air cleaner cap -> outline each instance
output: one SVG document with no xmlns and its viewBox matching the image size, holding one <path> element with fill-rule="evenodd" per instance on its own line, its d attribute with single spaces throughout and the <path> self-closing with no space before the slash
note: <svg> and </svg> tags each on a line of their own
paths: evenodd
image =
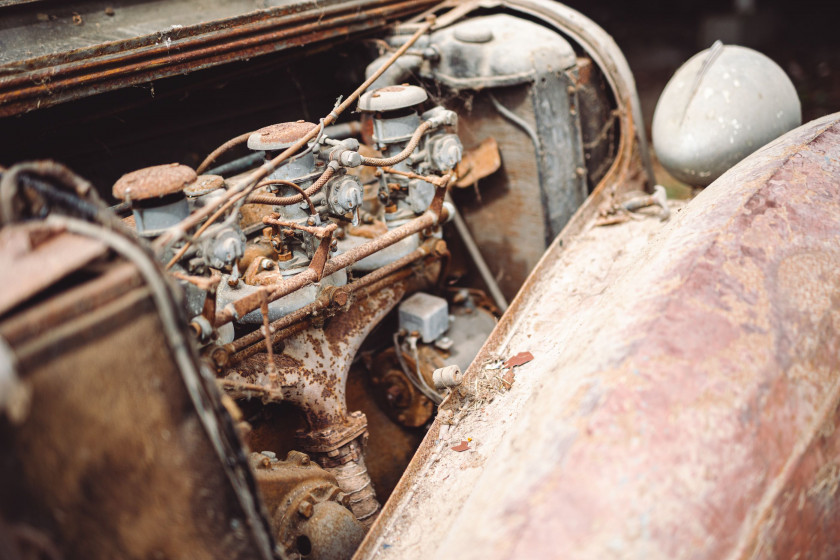
<svg viewBox="0 0 840 560">
<path fill-rule="evenodd" d="M 423 88 L 412 85 L 399 85 L 395 86 L 389 86 L 382 88 L 363 94 L 359 101 L 358 107 L 360 111 L 373 112 L 385 112 L 403 109 L 415 106 L 427 100 L 428 96 L 426 92 Z"/>
<path fill-rule="evenodd" d="M 225 182 L 223 177 L 218 175 L 206 175 L 198 176 L 196 180 L 184 188 L 184 193 L 189 197 L 199 197 L 210 193 L 224 186 Z"/>
<path fill-rule="evenodd" d="M 281 123 L 265 127 L 256 131 L 248 137 L 247 148 L 257 151 L 266 150 L 270 151 L 283 150 L 290 147 L 318 125 L 300 120 L 301 121 Z"/>
<path fill-rule="evenodd" d="M 162 197 L 182 191 L 185 186 L 195 181 L 197 177 L 195 171 L 187 166 L 175 163 L 144 168 L 124 175 L 113 185 L 112 193 L 115 198 L 126 201 L 136 201 Z"/>
</svg>

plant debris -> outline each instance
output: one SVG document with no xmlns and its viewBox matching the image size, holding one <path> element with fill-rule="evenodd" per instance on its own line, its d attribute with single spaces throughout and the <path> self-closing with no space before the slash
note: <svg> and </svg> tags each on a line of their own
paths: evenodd
<svg viewBox="0 0 840 560">
<path fill-rule="evenodd" d="M 494 370 L 501 369 L 503 364 L 503 361 L 499 359 L 495 360 L 492 360 L 484 367 L 489 370 Z"/>
<path fill-rule="evenodd" d="M 515 374 L 513 369 L 508 369 L 501 378 L 502 382 L 506 389 L 510 390 L 515 380 Z"/>
<path fill-rule="evenodd" d="M 503 366 L 507 368 L 511 368 L 525 364 L 533 360 L 534 356 L 529 352 L 521 352 L 510 358 L 504 362 Z"/>
<path fill-rule="evenodd" d="M 459 444 L 455 446 L 451 447 L 452 450 L 458 452 L 462 452 L 466 451 L 470 449 L 468 440 L 461 440 L 460 444 Z"/>
</svg>

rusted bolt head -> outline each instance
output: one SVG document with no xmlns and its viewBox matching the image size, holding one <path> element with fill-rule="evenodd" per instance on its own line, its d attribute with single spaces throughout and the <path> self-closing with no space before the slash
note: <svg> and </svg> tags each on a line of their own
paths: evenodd
<svg viewBox="0 0 840 560">
<path fill-rule="evenodd" d="M 224 348 L 220 346 L 215 348 L 210 355 L 211 359 L 216 367 L 221 369 L 228 364 L 230 357 L 228 351 Z"/>
<path fill-rule="evenodd" d="M 338 287 L 332 292 L 331 299 L 333 304 L 341 307 L 345 306 L 349 300 L 349 290 L 345 287 Z"/>
<path fill-rule="evenodd" d="M 434 246 L 434 251 L 437 256 L 443 256 L 448 254 L 448 248 L 446 242 L 442 240 L 438 240 Z"/>
<path fill-rule="evenodd" d="M 345 492 L 338 492 L 335 497 L 336 501 L 347 507 L 349 506 L 349 495 L 344 493 Z"/>
<path fill-rule="evenodd" d="M 299 505 L 298 509 L 298 513 L 305 518 L 309 518 L 312 516 L 314 508 L 313 504 L 308 500 L 303 500 Z"/>
</svg>

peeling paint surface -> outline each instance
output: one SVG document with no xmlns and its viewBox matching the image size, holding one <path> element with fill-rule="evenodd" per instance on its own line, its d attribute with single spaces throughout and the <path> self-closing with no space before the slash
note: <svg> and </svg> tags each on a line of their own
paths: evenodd
<svg viewBox="0 0 840 560">
<path fill-rule="evenodd" d="M 552 247 L 467 373 L 464 385 L 475 384 L 492 361 L 529 350 L 535 358 L 518 368 L 514 387 L 492 399 L 449 399 L 356 558 L 694 558 L 835 558 L 840 547 L 838 436 L 840 317 L 840 115 L 833 115 L 800 128 L 756 152 L 675 213 L 667 225 L 636 222 L 589 230 Z M 454 453 L 447 447 L 472 437 L 470 452 Z"/>
</svg>

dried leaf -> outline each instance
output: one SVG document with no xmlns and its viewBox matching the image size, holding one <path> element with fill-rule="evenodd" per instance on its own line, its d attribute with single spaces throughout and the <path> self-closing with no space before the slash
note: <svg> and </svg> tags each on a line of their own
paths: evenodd
<svg viewBox="0 0 840 560">
<path fill-rule="evenodd" d="M 515 379 L 515 374 L 513 369 L 508 369 L 501 379 L 506 389 L 510 389 Z"/>
<path fill-rule="evenodd" d="M 522 352 L 510 358 L 504 363 L 504 367 L 510 368 L 522 365 L 529 362 L 534 358 L 532 354 L 526 351 L 527 352 Z"/>
<path fill-rule="evenodd" d="M 469 442 L 465 440 L 462 440 L 461 443 L 455 446 L 451 447 L 452 450 L 458 452 L 462 452 L 466 451 L 470 449 L 469 444 Z"/>
</svg>

